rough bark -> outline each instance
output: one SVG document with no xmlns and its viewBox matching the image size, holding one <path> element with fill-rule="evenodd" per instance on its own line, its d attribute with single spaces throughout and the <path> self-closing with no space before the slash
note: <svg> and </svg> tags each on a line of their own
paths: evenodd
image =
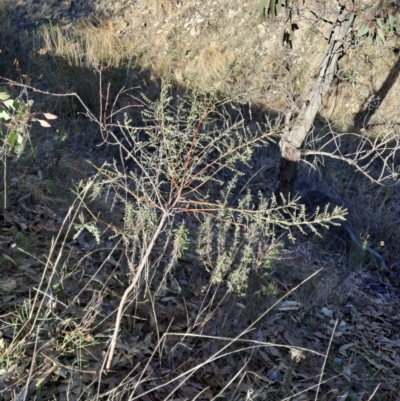
<svg viewBox="0 0 400 401">
<path fill-rule="evenodd" d="M 339 13 L 331 33 L 330 37 L 319 71 L 318 75 L 313 85 L 307 86 L 312 88 L 309 94 L 306 98 L 305 106 L 300 112 L 291 130 L 284 134 L 280 142 L 281 156 L 277 188 L 275 193 L 278 199 L 278 202 L 282 204 L 284 199 L 288 200 L 293 192 L 293 188 L 296 177 L 297 165 L 301 156 L 301 152 L 300 148 L 312 126 L 319 109 L 332 84 L 339 58 L 352 22 L 351 19 L 351 9 L 346 7 L 342 7 Z"/>
</svg>

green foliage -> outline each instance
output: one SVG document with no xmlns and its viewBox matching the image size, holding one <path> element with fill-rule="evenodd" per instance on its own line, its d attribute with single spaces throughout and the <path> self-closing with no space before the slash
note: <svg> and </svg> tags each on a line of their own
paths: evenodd
<svg viewBox="0 0 400 401">
<path fill-rule="evenodd" d="M 236 174 L 243 175 L 238 169 L 238 163 L 247 164 L 251 157 L 253 147 L 267 142 L 268 136 L 261 137 L 258 133 L 241 134 L 241 122 L 229 122 L 229 113 L 213 92 L 203 96 L 196 94 L 190 99 L 180 99 L 174 100 L 169 93 L 171 86 L 167 81 L 163 86 L 159 100 L 155 102 L 143 97 L 146 108 L 143 114 L 148 125 L 145 137 L 141 129 L 130 129 L 129 134 L 135 149 L 141 149 L 141 158 L 153 175 L 140 178 L 149 183 L 155 179 L 160 181 L 171 196 L 181 192 L 186 197 L 193 197 L 206 183 L 211 182 L 222 184 L 220 174 L 224 169 Z M 215 120 L 218 114 L 225 121 L 221 130 Z M 148 193 L 144 190 L 143 197 L 148 199 Z M 144 188 L 141 180 L 140 187 Z"/>
<path fill-rule="evenodd" d="M 400 14 L 398 13 L 396 14 L 390 14 L 386 16 L 369 18 L 365 16 L 362 18 L 358 18 L 359 21 L 357 27 L 357 36 L 366 39 L 367 44 L 371 44 L 376 41 L 379 44 L 384 45 L 386 41 L 387 35 L 392 32 L 400 32 Z"/>
<path fill-rule="evenodd" d="M 178 226 L 179 227 L 174 230 L 175 235 L 174 248 L 177 255 L 177 257 L 181 257 L 188 248 L 189 244 L 189 231 L 185 226 L 185 222 L 182 223 L 182 224 Z"/>
<path fill-rule="evenodd" d="M 18 342 L 17 344 L 13 346 L 13 353 L 8 353 L 7 345 L 3 336 L 0 340 L 0 370 L 8 372 L 10 368 L 17 366 L 20 362 L 25 356 L 26 343 L 23 341 Z M 21 326 L 16 326 L 19 327 Z"/>
<path fill-rule="evenodd" d="M 77 350 L 81 350 L 97 344 L 99 343 L 90 335 L 90 322 L 84 322 L 76 324 L 72 319 L 68 319 L 64 321 L 59 323 L 59 327 L 60 331 L 58 340 L 56 346 L 57 351 L 64 353 L 71 353 Z"/>
<path fill-rule="evenodd" d="M 283 8 L 285 9 L 286 19 L 285 17 L 286 22 L 284 26 L 280 29 L 280 42 L 284 45 L 286 45 L 290 48 L 292 48 L 293 39 L 293 35 L 296 29 L 298 29 L 297 24 L 291 24 L 291 13 L 290 0 L 282 1 L 284 0 L 259 0 L 258 8 L 263 17 L 269 16 L 273 18 L 277 18 Z"/>
<path fill-rule="evenodd" d="M 277 17 L 279 14 L 283 5 L 285 8 L 287 14 L 289 11 L 290 4 L 290 0 L 285 0 L 285 2 L 282 1 L 284 0 L 260 0 L 258 6 L 260 12 L 264 17 L 268 15 L 272 17 Z"/>
<path fill-rule="evenodd" d="M 31 101 L 25 102 L 20 99 L 16 100 L 12 99 L 9 91 L 4 88 L 0 88 L 0 124 L 6 129 L 3 129 L 3 145 L 1 148 L 0 153 L 4 155 L 9 151 L 19 155 L 22 153 L 29 134 L 30 123 L 34 121 L 39 122 L 40 125 L 44 127 L 52 127 L 47 121 L 57 118 L 54 114 L 48 113 L 30 113 Z M 38 114 L 42 114 L 46 120 L 41 119 L 37 118 Z"/>
<path fill-rule="evenodd" d="M 75 239 L 85 230 L 92 234 L 98 244 L 100 241 L 100 236 L 101 234 L 97 226 L 94 221 L 87 222 L 82 212 L 79 216 L 80 223 L 75 225 L 76 232 L 73 238 Z"/>
<path fill-rule="evenodd" d="M 281 242 L 277 242 L 268 252 L 268 256 L 265 261 L 265 270 L 268 272 L 275 268 L 278 263 L 279 265 L 280 259 L 281 251 L 285 245 Z"/>
<path fill-rule="evenodd" d="M 357 21 L 356 36 L 365 38 L 368 44 L 375 42 L 379 44 L 385 44 L 388 33 L 400 31 L 400 13 L 394 13 L 389 7 L 381 7 L 373 13 L 371 17 L 357 10 L 350 14 L 350 25 L 355 20 Z M 273 18 L 277 18 L 283 7 L 285 9 L 286 17 L 286 24 L 280 31 L 280 39 L 282 44 L 287 45 L 291 48 L 293 40 L 293 35 L 298 25 L 291 23 L 291 9 L 289 0 L 259 0 L 258 8 L 263 17 L 269 16 Z"/>
<path fill-rule="evenodd" d="M 106 166 L 98 171 L 106 179 L 93 186 L 94 195 L 106 192 L 115 192 L 125 205 L 125 227 L 123 235 L 127 244 L 131 246 L 132 266 L 136 266 L 157 231 L 161 217 L 167 213 L 169 217 L 160 240 L 161 253 L 169 252 L 163 259 L 160 255 L 157 260 L 169 260 L 163 266 L 164 282 L 192 241 L 196 242 L 196 254 L 200 261 L 209 271 L 214 284 L 226 282 L 229 290 L 242 294 L 246 291 L 249 273 L 253 270 L 263 269 L 268 263 L 267 243 L 273 240 L 278 230 L 290 232 L 293 226 L 304 232 L 303 225 L 316 232 L 316 226 L 326 226 L 344 219 L 346 212 L 338 208 L 331 215 L 327 210 L 317 211 L 311 219 L 306 215 L 304 206 L 297 205 L 297 198 L 283 206 L 279 206 L 275 198 L 267 199 L 263 193 L 253 194 L 246 186 L 247 180 L 244 176 L 255 148 L 268 145 L 274 132 L 260 129 L 253 131 L 247 130 L 241 117 L 232 120 L 231 111 L 232 105 L 219 100 L 214 92 L 204 94 L 196 93 L 189 97 L 177 98 L 173 96 L 171 81 L 165 80 L 158 100 L 154 101 L 143 96 L 145 128 L 134 128 L 126 116 L 122 129 L 124 141 L 113 135 L 124 156 L 124 163 L 130 163 L 129 173 L 123 174 L 115 166 Z M 188 224 L 196 234 L 194 239 L 189 237 Z M 106 191 L 102 191 L 98 186 L 105 186 Z"/>
<path fill-rule="evenodd" d="M 0 266 L 2 266 L 3 270 L 6 270 L 12 267 L 13 266 L 12 262 L 8 259 L 2 256 L 0 256 Z"/>
<path fill-rule="evenodd" d="M 170 256 L 168 265 L 164 269 L 164 277 L 169 274 L 172 269 L 177 265 L 178 259 L 182 257 L 189 246 L 190 241 L 189 234 L 189 230 L 185 226 L 185 221 L 184 221 L 176 227 L 178 228 L 173 229 L 172 233 L 174 237 Z"/>
<path fill-rule="evenodd" d="M 5 141 L 5 145 L 7 143 L 11 151 L 15 150 L 18 153 L 23 144 L 24 140 L 23 132 L 24 128 L 24 124 L 22 122 L 19 126 L 15 126 L 11 121 L 15 114 L 19 111 L 19 115 L 23 118 L 23 110 L 19 110 L 20 108 L 20 104 L 11 98 L 9 91 L 3 88 L 2 88 L 0 92 L 0 118 L 4 123 L 8 124 L 9 130 L 8 136 Z M 4 152 L 4 145 L 3 150 Z"/>
<path fill-rule="evenodd" d="M 10 98 L 10 93 L 6 90 L 3 89 L 0 93 L 0 119 L 5 121 L 9 121 L 11 118 L 11 113 L 17 109 L 18 105 L 18 103 L 14 101 L 14 100 Z"/>
</svg>

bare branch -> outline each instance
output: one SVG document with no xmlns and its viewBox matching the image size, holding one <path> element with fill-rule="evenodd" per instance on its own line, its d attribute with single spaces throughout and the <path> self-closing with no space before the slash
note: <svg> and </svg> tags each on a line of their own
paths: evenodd
<svg viewBox="0 0 400 401">
<path fill-rule="evenodd" d="M 306 144 L 314 149 L 301 149 L 301 157 L 314 156 L 321 156 L 342 161 L 352 166 L 374 183 L 380 185 L 386 184 L 392 180 L 391 184 L 398 183 L 400 176 L 400 166 L 398 162 L 400 155 L 400 135 L 390 130 L 388 134 L 381 138 L 368 136 L 363 133 L 337 133 L 332 130 L 325 132 L 318 136 L 310 136 L 310 141 Z M 344 152 L 344 148 L 348 147 L 351 142 L 357 143 L 356 150 Z M 316 149 L 318 145 L 320 149 Z"/>
</svg>

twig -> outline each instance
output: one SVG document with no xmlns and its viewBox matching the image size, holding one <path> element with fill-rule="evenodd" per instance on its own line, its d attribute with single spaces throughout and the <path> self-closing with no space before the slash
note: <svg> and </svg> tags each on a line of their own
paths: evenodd
<svg viewBox="0 0 400 401">
<path fill-rule="evenodd" d="M 129 294 L 133 291 L 136 285 L 147 262 L 156 240 L 161 232 L 167 219 L 169 215 L 168 211 L 164 210 L 158 225 L 155 231 L 144 256 L 143 257 L 139 265 L 136 273 L 131 283 L 124 293 L 121 299 L 118 310 L 116 320 L 114 332 L 111 341 L 106 366 L 106 370 L 110 369 L 113 359 L 117 339 L 122 317 L 124 305 L 127 299 Z"/>
<path fill-rule="evenodd" d="M 338 323 L 338 319 L 337 319 L 334 326 L 330 340 L 326 354 L 324 360 L 323 365 L 321 369 L 321 372 L 317 388 L 316 390 L 315 401 L 317 401 L 320 388 L 322 381 L 322 379 L 329 353 L 330 349 L 336 329 Z"/>
<path fill-rule="evenodd" d="M 251 331 L 257 323 L 261 320 L 283 300 L 316 275 L 321 272 L 322 268 L 321 268 L 309 276 L 279 299 L 265 311 L 258 316 L 258 318 L 239 334 L 211 356 L 205 361 L 200 363 L 196 366 L 184 372 L 164 383 L 146 391 L 129 399 L 133 401 L 159 389 L 179 380 L 181 384 L 184 382 L 200 368 L 208 364 L 225 356 L 245 350 L 250 349 L 254 349 L 254 345 L 244 348 L 224 353 L 224 351 L 237 341 L 241 339 L 244 335 Z M 164 333 L 164 337 L 173 334 L 171 333 Z"/>
<path fill-rule="evenodd" d="M 380 382 L 376 387 L 374 391 L 368 399 L 368 401 L 371 401 L 374 397 L 377 391 L 381 384 Z"/>
<path fill-rule="evenodd" d="M 69 209 L 55 238 L 52 240 L 50 252 L 47 258 L 38 288 L 42 288 L 46 280 L 46 276 L 51 264 L 51 258 L 55 251 L 55 249 L 63 232 L 63 228 L 67 225 L 69 221 L 74 221 L 78 213 L 79 209 L 77 206 L 77 199 L 75 199 L 74 203 Z M 13 345 L 20 337 L 29 323 L 33 320 L 31 327 L 35 327 L 39 317 L 39 311 L 35 316 L 33 315 L 35 308 L 31 308 L 29 315 L 25 322 L 13 339 L 6 351 L 5 354 L 11 353 L 14 350 Z M 47 279 L 47 286 L 44 292 L 46 294 L 51 284 L 52 280 L 56 270 L 56 267 L 60 261 L 63 252 L 59 252 L 52 266 L 52 273 Z M 68 227 L 61 245 L 61 249 L 63 249 L 68 235 L 72 227 L 71 223 Z M 36 291 L 32 305 L 36 305 L 37 303 L 40 292 Z M 45 301 L 45 297 L 43 297 L 39 303 L 38 310 L 40 311 Z M 31 329 L 29 329 L 20 341 L 24 341 L 31 333 Z M 91 182 L 83 191 L 85 196 L 91 186 Z"/>
<path fill-rule="evenodd" d="M 308 352 L 314 355 L 321 356 L 326 356 L 317 351 L 310 349 L 301 347 L 275 343 L 271 342 L 267 342 L 249 339 L 237 339 L 229 337 L 217 336 L 207 335 L 203 334 L 187 333 L 180 333 L 166 332 L 166 335 L 170 336 L 187 337 L 195 338 L 210 339 L 222 341 L 227 341 L 231 342 L 238 341 L 245 343 L 252 343 L 256 347 L 267 347 L 282 348 L 286 348 L 290 350 L 298 350 L 302 352 Z"/>
</svg>

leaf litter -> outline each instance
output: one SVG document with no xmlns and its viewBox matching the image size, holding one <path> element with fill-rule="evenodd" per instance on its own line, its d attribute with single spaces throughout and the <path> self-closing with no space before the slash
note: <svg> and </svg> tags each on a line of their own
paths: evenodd
<svg viewBox="0 0 400 401">
<path fill-rule="evenodd" d="M 55 243 L 54 255 L 61 254 L 60 262 L 53 271 L 46 258 L 54 237 L 62 230 L 63 212 L 33 192 L 23 196 L 11 191 L 10 198 L 16 200 L 11 211 L 3 212 L 0 239 L 2 270 L 0 279 L 1 315 L 0 362 L 0 391 L 3 400 L 63 399 L 121 399 L 129 393 L 130 399 L 151 400 L 214 400 L 224 388 L 224 399 L 297 399 L 314 399 L 320 382 L 319 399 L 345 400 L 351 396 L 367 400 L 377 387 L 381 399 L 396 400 L 400 391 L 400 327 L 398 286 L 381 274 L 356 269 L 344 279 L 331 270 L 340 270 L 335 256 L 323 258 L 323 245 L 300 240 L 283 267 L 275 267 L 270 276 L 281 295 L 318 268 L 323 267 L 322 273 L 288 299 L 284 300 L 260 321 L 256 328 L 237 338 L 259 316 L 279 299 L 277 294 L 263 295 L 256 289 L 253 294 L 239 298 L 227 292 L 223 285 L 210 286 L 208 272 L 199 266 L 193 254 L 188 261 L 180 260 L 181 267 L 173 272 L 160 295 L 156 290 L 162 279 L 155 273 L 154 286 L 130 299 L 124 312 L 124 322 L 117 344 L 117 354 L 111 370 L 105 373 L 103 366 L 119 300 L 128 282 L 130 267 L 126 257 L 118 246 L 118 239 L 104 224 L 98 223 L 101 234 L 100 242 L 94 241 L 93 234 L 85 230 L 75 239 L 67 235 L 64 242 Z M 37 314 L 35 325 L 27 317 Z M 331 281 L 339 283 L 335 288 L 329 287 Z M 325 370 L 320 371 L 326 358 Z M 325 357 L 330 342 L 329 354 Z"/>
<path fill-rule="evenodd" d="M 227 399 L 263 398 L 278 399 L 309 399 L 315 397 L 318 386 L 320 399 L 343 399 L 351 393 L 361 394 L 361 399 L 367 399 L 379 384 L 378 393 L 391 400 L 399 393 L 400 364 L 399 289 L 384 275 L 359 269 L 343 276 L 337 259 L 330 257 L 315 257 L 323 244 L 299 239 L 296 247 L 285 251 L 284 265 L 278 263 L 268 276 L 276 287 L 276 294 L 261 295 L 256 277 L 252 280 L 249 294 L 241 298 L 229 293 L 223 285 L 209 285 L 209 272 L 201 266 L 195 253 L 189 253 L 181 259 L 164 282 L 160 271 L 150 269 L 154 282 L 144 290 L 132 296 L 125 309 L 123 323 L 116 347 L 116 355 L 110 372 L 104 372 L 104 363 L 119 301 L 128 282 L 130 267 L 116 231 L 99 221 L 100 241 L 85 229 L 75 238 L 63 228 L 62 210 L 40 198 L 24 197 L 16 199 L 12 212 L 4 212 L 1 232 L 2 270 L 0 286 L 2 325 L 0 347 L 1 376 L 0 391 L 4 400 L 37 398 L 39 391 L 42 398 L 73 399 L 117 399 L 127 393 L 140 400 L 175 399 L 213 400 L 222 390 Z M 323 270 L 303 287 L 278 303 L 254 328 L 250 325 L 277 301 L 279 297 L 317 270 L 317 266 Z M 155 249 L 161 254 L 164 246 L 161 242 Z M 45 252 L 55 247 L 48 260 Z M 61 240 L 53 242 L 58 233 L 62 233 Z M 61 255 L 57 266 L 54 255 Z"/>
<path fill-rule="evenodd" d="M 251 323 L 251 318 L 272 304 L 274 297 L 240 299 L 228 294 L 223 287 L 204 287 L 208 272 L 188 267 L 185 273 L 184 297 L 173 288 L 160 298 L 155 293 L 131 300 L 126 312 L 125 324 L 117 345 L 117 356 L 110 372 L 101 374 L 110 331 L 113 326 L 113 312 L 117 306 L 115 297 L 122 293 L 124 262 L 116 263 L 115 257 L 105 261 L 96 248 L 87 249 L 76 239 L 65 243 L 66 262 L 73 266 L 79 262 L 80 269 L 71 270 L 66 277 L 53 277 L 52 292 L 45 295 L 55 303 L 39 310 L 37 304 L 25 305 L 38 311 L 40 319 L 46 319 L 24 342 L 19 357 L 8 356 L 10 365 L 3 377 L 2 392 L 4 399 L 34 399 L 40 387 L 42 396 L 57 394 L 58 399 L 89 398 L 100 388 L 103 397 L 117 397 L 131 388 L 135 399 L 159 399 L 175 393 L 174 399 L 213 399 L 219 390 L 226 387 L 231 396 L 247 394 L 261 385 L 264 389 L 260 395 L 282 399 L 289 394 L 307 394 L 306 398 L 315 395 L 318 378 L 328 343 L 332 335 L 332 344 L 323 376 L 322 394 L 332 394 L 332 399 L 346 393 L 346 385 L 367 396 L 379 382 L 381 391 L 388 395 L 398 393 L 400 361 L 399 319 L 397 315 L 400 300 L 389 283 L 376 274 L 360 271 L 352 273 L 341 288 L 340 296 L 346 302 L 317 306 L 302 298 L 307 293 L 297 293 L 297 301 L 287 300 L 279 304 L 259 325 L 256 332 L 251 331 L 239 339 L 234 339 Z M 23 298 L 38 285 L 42 264 L 26 263 L 12 251 L 10 266 L 0 283 L 0 294 L 10 300 L 3 305 L 3 322 L 13 322 L 15 315 L 10 306 L 25 308 Z M 298 271 L 306 275 L 307 258 L 301 252 L 291 258 L 293 265 L 284 267 L 290 269 L 303 265 Z M 8 329 L 2 329 L 2 353 L 11 346 L 15 334 Z M 25 227 L 32 226 L 29 219 L 36 219 L 37 213 L 24 209 Z M 22 213 L 15 219 L 8 218 L 8 222 L 21 229 Z M 294 285 L 277 274 L 277 281 L 287 289 Z M 114 244 L 112 240 L 104 238 L 109 250 Z M 18 303 L 9 296 L 11 292 L 21 299 Z M 231 344 L 223 354 L 218 353 L 227 343 Z M 17 353 L 18 343 L 13 343 L 13 352 Z M 335 318 L 339 321 L 335 332 L 333 328 Z"/>
</svg>

